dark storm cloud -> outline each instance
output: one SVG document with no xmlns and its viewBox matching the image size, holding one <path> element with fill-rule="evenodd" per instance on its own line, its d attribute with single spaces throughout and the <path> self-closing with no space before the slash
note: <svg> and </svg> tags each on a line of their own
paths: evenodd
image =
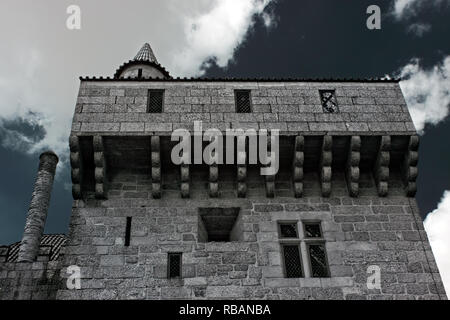
<svg viewBox="0 0 450 320">
<path fill-rule="evenodd" d="M 12 119 L 4 119 L 0 118 L 0 144 L 5 147 L 24 152 L 27 152 L 34 145 L 44 139 L 47 132 L 42 124 L 40 124 L 40 120 L 43 119 L 43 115 L 38 113 L 29 111 L 23 116 Z"/>
</svg>

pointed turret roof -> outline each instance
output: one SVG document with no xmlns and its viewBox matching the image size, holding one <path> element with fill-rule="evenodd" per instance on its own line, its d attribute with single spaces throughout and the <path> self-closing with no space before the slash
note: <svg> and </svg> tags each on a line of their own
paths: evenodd
<svg viewBox="0 0 450 320">
<path fill-rule="evenodd" d="M 158 63 L 157 59 L 156 58 L 150 45 L 151 44 L 145 43 L 141 49 L 139 51 L 133 60 L 136 61 L 148 61 Z"/>
<path fill-rule="evenodd" d="M 123 72 L 128 68 L 137 65 L 147 65 L 159 70 L 166 79 L 171 77 L 168 71 L 164 67 L 159 64 L 153 51 L 149 43 L 145 43 L 134 58 L 123 64 L 117 69 L 114 75 L 114 79 L 120 78 Z"/>
</svg>

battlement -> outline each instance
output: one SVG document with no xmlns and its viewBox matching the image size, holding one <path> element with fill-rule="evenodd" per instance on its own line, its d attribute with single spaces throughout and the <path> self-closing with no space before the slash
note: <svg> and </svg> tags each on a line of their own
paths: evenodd
<svg viewBox="0 0 450 320">
<path fill-rule="evenodd" d="M 374 173 L 380 195 L 386 195 L 388 191 L 389 169 L 403 181 L 407 196 L 415 196 L 415 186 L 418 139 L 398 83 L 394 81 L 355 82 L 247 81 L 204 81 L 171 79 L 139 81 L 139 79 L 82 80 L 73 123 L 71 142 L 75 180 L 84 182 L 74 184 L 76 198 L 81 198 L 81 185 L 86 184 L 85 190 L 92 190 L 105 184 L 98 181 L 108 182 L 118 169 L 126 170 L 132 168 L 152 175 L 153 197 L 161 197 L 161 178 L 168 172 L 178 171 L 180 176 L 176 178 L 182 197 L 188 197 L 191 180 L 190 171 L 209 169 L 194 165 L 174 166 L 169 159 L 175 143 L 169 139 L 174 130 L 183 129 L 193 132 L 195 121 L 201 121 L 203 131 L 214 128 L 224 132 L 231 129 L 256 130 L 280 130 L 280 169 L 291 173 L 295 197 L 301 197 L 303 173 L 319 172 L 324 196 L 330 196 L 332 172 L 343 172 L 348 178 L 349 192 L 353 197 L 358 195 L 359 171 Z M 209 195 L 218 196 L 223 172 L 229 171 L 229 166 L 218 165 L 209 168 L 210 174 L 203 175 L 204 181 L 210 183 Z M 238 196 L 245 197 L 246 190 L 245 182 L 247 171 L 235 183 Z M 266 179 L 268 197 L 275 195 L 275 181 L 284 174 L 280 173 L 276 176 Z M 237 96 L 242 91 L 246 92 L 248 101 L 245 112 L 240 112 Z M 149 110 L 155 102 L 150 98 L 155 89 L 160 92 L 159 110 Z M 98 159 L 97 183 L 93 176 L 95 169 L 94 154 L 103 159 Z M 239 167 L 252 172 L 247 156 L 245 166 L 235 166 L 236 173 Z M 161 158 L 160 163 L 152 163 L 151 154 Z M 98 190 L 97 197 L 107 197 L 106 190 Z M 100 172 L 106 176 L 100 178 Z"/>
</svg>

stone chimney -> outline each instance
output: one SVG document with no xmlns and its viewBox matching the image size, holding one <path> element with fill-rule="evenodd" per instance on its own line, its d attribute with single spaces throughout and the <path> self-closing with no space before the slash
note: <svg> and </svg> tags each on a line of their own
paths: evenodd
<svg viewBox="0 0 450 320">
<path fill-rule="evenodd" d="M 55 153 L 48 151 L 41 154 L 38 172 L 26 221 L 25 228 L 19 252 L 18 261 L 21 262 L 34 262 L 39 252 L 39 246 L 43 233 L 47 216 L 51 193 L 56 167 L 59 160 Z"/>
</svg>

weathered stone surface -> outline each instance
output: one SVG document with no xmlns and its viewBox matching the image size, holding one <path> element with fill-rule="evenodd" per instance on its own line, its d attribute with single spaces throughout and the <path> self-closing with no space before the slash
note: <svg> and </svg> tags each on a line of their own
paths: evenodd
<svg viewBox="0 0 450 320">
<path fill-rule="evenodd" d="M 156 81 L 82 81 L 72 126 L 71 145 L 71 161 L 74 199 L 68 243 L 60 260 L 47 262 L 42 254 L 36 263 L 7 263 L 7 251 L 0 249 L 0 299 L 298 299 L 445 299 L 445 293 L 413 199 L 415 185 L 418 141 L 398 83 L 392 82 L 212 81 L 160 80 Z M 175 165 L 170 162 L 171 131 L 181 128 L 193 131 L 193 121 L 203 121 L 202 128 L 280 129 L 280 170 L 276 176 L 262 177 L 254 165 L 206 166 L 191 164 Z M 320 222 L 321 242 L 325 244 L 329 276 L 315 279 L 312 275 L 304 222 Z M 302 278 L 286 278 L 282 246 L 287 241 L 280 237 L 279 222 L 297 223 L 297 238 L 287 240 L 300 245 Z M 216 223 L 228 230 L 221 239 L 210 239 L 211 233 L 202 221 L 199 208 L 220 211 Z M 164 89 L 163 113 L 147 113 L 148 89 Z M 251 113 L 236 113 L 234 89 L 251 89 Z M 339 112 L 325 113 L 321 103 L 319 90 L 335 89 Z M 67 290 L 67 267 L 78 263 L 81 268 L 81 290 Z M 369 265 L 379 265 L 382 277 L 381 290 L 367 290 L 366 285 Z M 168 279 L 168 253 L 180 253 L 182 264 L 180 278 Z M 398 151 L 406 161 L 389 166 L 390 152 L 399 157 Z M 230 208 L 239 211 L 235 220 L 227 218 Z M 93 181 L 100 185 L 108 181 L 108 187 L 101 190 L 91 185 Z M 95 191 L 106 194 L 107 199 L 95 198 Z M 126 231 L 127 217 L 132 219 L 130 230 Z M 130 235 L 130 245 L 125 247 L 125 238 Z M 95 140 L 103 142 L 100 151 Z"/>
<path fill-rule="evenodd" d="M 172 82 L 169 80 L 157 82 L 157 88 L 165 90 L 164 111 L 167 115 L 164 119 L 156 122 L 146 118 L 147 90 L 156 87 L 152 84 L 143 82 L 139 89 L 120 82 L 111 82 L 99 83 L 86 81 L 82 83 L 82 88 L 77 102 L 81 110 L 74 119 L 74 131 L 80 130 L 90 132 L 143 132 L 142 126 L 146 132 L 169 132 L 181 123 L 191 123 L 195 120 L 216 123 L 219 128 L 225 128 L 237 124 L 253 123 L 258 128 L 277 128 L 287 133 L 291 131 L 304 132 L 365 132 L 369 134 L 380 132 L 414 133 L 414 127 L 407 110 L 403 107 L 405 103 L 397 83 L 364 83 L 362 88 L 361 83 L 314 83 L 308 91 L 302 89 L 306 83 L 276 82 L 248 82 L 244 83 L 234 82 L 209 83 L 201 82 Z M 252 89 L 253 114 L 234 114 L 234 89 Z M 320 103 L 319 88 L 330 87 L 336 88 L 340 113 L 324 114 Z M 146 117 L 124 120 L 128 117 L 117 117 L 117 112 L 124 110 L 132 117 L 141 114 Z M 382 92 L 399 92 L 399 97 L 382 97 Z M 117 122 L 133 121 L 135 125 L 125 125 Z M 95 95 L 87 94 L 95 91 Z M 134 93 L 129 97 L 127 93 Z"/>
</svg>

